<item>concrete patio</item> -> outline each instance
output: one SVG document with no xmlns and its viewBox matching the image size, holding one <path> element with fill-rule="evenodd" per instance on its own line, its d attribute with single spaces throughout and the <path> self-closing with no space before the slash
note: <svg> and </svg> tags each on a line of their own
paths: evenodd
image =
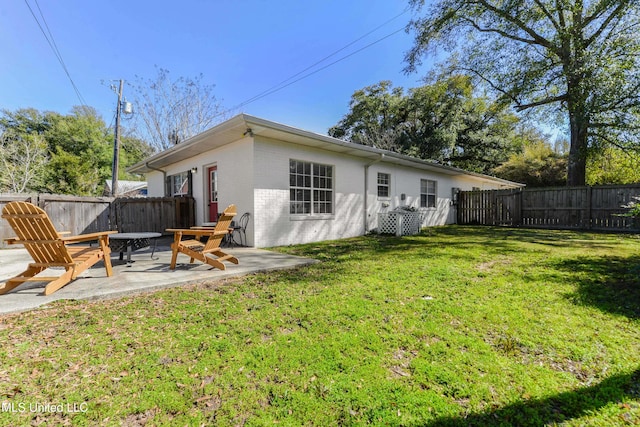
<svg viewBox="0 0 640 427">
<path fill-rule="evenodd" d="M 112 277 L 107 277 L 102 263 L 98 263 L 74 281 L 48 296 L 43 295 L 44 283 L 38 282 L 25 283 L 5 295 L 0 295 L 0 315 L 36 309 L 57 300 L 69 299 L 74 300 L 93 300 L 113 298 L 180 286 L 205 281 L 214 281 L 266 271 L 292 268 L 318 262 L 311 259 L 299 257 L 253 248 L 237 247 L 224 250 L 240 259 L 238 265 L 226 262 L 226 270 L 222 271 L 200 263 L 189 264 L 189 257 L 179 253 L 177 268 L 173 271 L 169 269 L 171 251 L 169 247 L 171 240 L 165 237 L 159 239 L 152 259 L 152 248 L 145 248 L 132 252 L 132 264 L 127 264 L 126 259 L 121 261 L 117 252 L 112 252 L 111 257 L 114 273 Z M 25 249 L 2 249 L 0 253 L 0 284 L 23 271 L 32 260 Z M 45 271 L 41 275 L 52 275 Z"/>
</svg>

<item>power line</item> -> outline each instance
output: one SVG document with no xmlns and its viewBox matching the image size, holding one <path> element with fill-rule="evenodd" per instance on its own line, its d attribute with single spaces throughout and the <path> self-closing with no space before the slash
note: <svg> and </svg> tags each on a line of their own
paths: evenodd
<svg viewBox="0 0 640 427">
<path fill-rule="evenodd" d="M 351 42 L 309 66 L 277 84 L 242 102 L 231 108 L 226 109 L 206 119 L 209 120 L 222 116 L 281 90 L 326 69 L 372 46 L 383 41 L 404 30 L 404 27 L 396 30 L 370 43 L 365 46 L 339 58 L 336 60 L 322 67 L 308 73 L 302 74 L 323 62 L 348 48 L 371 34 L 386 25 L 408 12 L 410 8 L 406 8 L 403 12 L 393 17 Z M 202 121 L 191 126 L 198 126 L 204 122 Z"/>
<path fill-rule="evenodd" d="M 235 106 L 215 116 L 216 117 L 237 109 L 279 91 L 319 72 L 336 64 L 370 47 L 404 30 L 404 27 L 403 27 L 363 47 L 340 58 L 324 66 L 306 74 L 284 85 L 277 85 Z M 288 81 L 302 73 L 300 72 L 286 80 L 284 82 Z"/>
<path fill-rule="evenodd" d="M 249 103 L 261 98 L 263 94 L 273 93 L 271 91 L 295 78 L 341 52 L 388 24 L 408 12 L 409 8 L 405 8 L 401 13 L 391 18 L 358 38 L 309 66 L 279 83 L 266 90 L 243 102 L 243 104 Z M 364 48 L 354 52 L 356 53 L 364 49 Z M 372 44 L 378 43 L 376 41 Z M 320 69 L 327 68 L 325 67 Z"/>
<path fill-rule="evenodd" d="M 61 54 L 58 48 L 52 33 L 49 28 L 43 13 L 39 5 L 38 0 L 34 0 L 42 20 L 47 30 L 46 32 L 43 27 L 28 1 L 29 0 L 24 0 L 30 12 L 48 43 L 53 52 L 68 78 L 81 104 L 85 108 L 86 112 L 89 108 L 86 103 L 74 81 L 73 80 Z"/>
</svg>

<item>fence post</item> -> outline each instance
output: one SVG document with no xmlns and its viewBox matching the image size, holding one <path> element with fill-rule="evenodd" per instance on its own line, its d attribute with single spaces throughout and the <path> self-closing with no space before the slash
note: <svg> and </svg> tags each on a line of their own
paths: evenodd
<svg viewBox="0 0 640 427">
<path fill-rule="evenodd" d="M 119 213 L 118 211 L 120 207 L 120 203 L 119 198 L 115 198 L 110 205 L 110 213 L 111 229 L 116 231 L 121 232 L 121 230 L 119 222 Z"/>
<path fill-rule="evenodd" d="M 514 210 L 516 215 L 514 218 L 514 226 L 522 226 L 523 211 L 522 213 L 523 205 L 522 200 L 524 189 L 520 188 L 515 191 L 514 202 L 515 206 Z"/>
<path fill-rule="evenodd" d="M 586 189 L 587 192 L 586 197 L 587 198 L 586 205 L 586 211 L 587 229 L 591 229 L 592 227 L 592 217 L 591 219 L 592 213 L 592 186 L 587 186 Z"/>
</svg>

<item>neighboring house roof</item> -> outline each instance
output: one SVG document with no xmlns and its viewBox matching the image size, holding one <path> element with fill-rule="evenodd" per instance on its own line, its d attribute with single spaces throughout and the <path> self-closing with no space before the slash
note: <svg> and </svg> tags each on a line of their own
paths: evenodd
<svg viewBox="0 0 640 427">
<path fill-rule="evenodd" d="M 140 174 L 151 172 L 241 139 L 247 135 L 264 137 L 362 158 L 372 161 L 381 161 L 394 164 L 407 166 L 448 175 L 470 175 L 481 179 L 498 183 L 511 187 L 525 185 L 486 175 L 465 171 L 461 169 L 393 152 L 359 144 L 349 142 L 245 114 L 240 114 L 168 149 L 152 156 L 128 168 L 127 172 Z"/>
<path fill-rule="evenodd" d="M 147 181 L 126 181 L 118 180 L 117 191 L 118 194 L 125 194 L 145 189 L 147 188 Z M 110 193 L 111 191 L 112 179 L 107 179 L 109 180 L 105 180 L 106 186 L 106 190 Z"/>
</svg>

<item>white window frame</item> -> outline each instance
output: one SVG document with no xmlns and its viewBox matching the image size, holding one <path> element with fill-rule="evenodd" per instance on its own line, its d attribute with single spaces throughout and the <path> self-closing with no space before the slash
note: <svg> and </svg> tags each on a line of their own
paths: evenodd
<svg viewBox="0 0 640 427">
<path fill-rule="evenodd" d="M 420 207 L 424 209 L 437 209 L 437 189 L 438 185 L 436 180 L 424 179 L 420 179 Z M 430 184 L 433 184 L 431 189 Z"/>
<path fill-rule="evenodd" d="M 334 198 L 335 190 L 335 181 L 334 166 L 332 165 L 294 159 L 290 159 L 289 164 L 289 187 L 290 191 L 289 204 L 289 211 L 291 218 L 333 218 L 335 214 L 335 202 Z"/>
<path fill-rule="evenodd" d="M 377 172 L 377 195 L 378 199 L 382 200 L 386 200 L 390 199 L 391 195 L 391 173 Z M 387 195 L 381 194 L 381 190 L 385 189 Z M 381 178 L 383 179 L 381 182 Z"/>
<path fill-rule="evenodd" d="M 211 169 L 215 166 L 211 166 L 206 169 L 209 171 L 208 177 L 209 181 L 207 184 L 210 194 L 208 195 L 209 201 L 213 203 L 213 202 L 218 203 L 218 175 L 217 168 Z"/>
</svg>

